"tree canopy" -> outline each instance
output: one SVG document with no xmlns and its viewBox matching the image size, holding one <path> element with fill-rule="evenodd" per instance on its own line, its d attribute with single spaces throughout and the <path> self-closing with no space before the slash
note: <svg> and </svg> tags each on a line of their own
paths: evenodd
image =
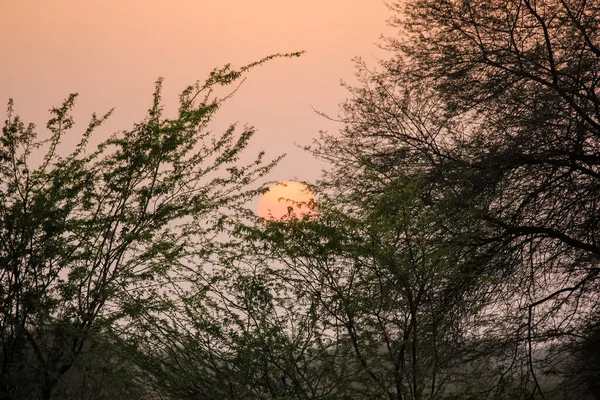
<svg viewBox="0 0 600 400">
<path fill-rule="evenodd" d="M 0 375 L 0 397 L 4 399 L 37 398 L 49 399 L 77 361 L 95 342 L 112 334 L 127 337 L 140 318 L 152 318 L 170 310 L 176 295 L 185 291 L 185 278 L 188 269 L 201 268 L 184 264 L 183 259 L 201 259 L 218 247 L 217 235 L 226 230 L 232 216 L 241 211 L 244 203 L 262 189 L 255 183 L 277 163 L 278 158 L 264 163 L 262 152 L 246 164 L 237 162 L 254 133 L 254 128 L 237 129 L 234 124 L 221 134 L 212 134 L 206 126 L 229 95 L 218 97 L 214 90 L 237 82 L 247 71 L 275 57 L 271 56 L 238 69 L 228 66 L 213 71 L 207 80 L 188 87 L 181 93 L 176 118 L 163 116 L 161 96 L 162 79 L 157 81 L 151 106 L 145 119 L 131 129 L 115 133 L 95 147 L 89 145 L 92 133 L 112 114 L 94 115 L 73 152 L 63 157 L 58 150 L 61 142 L 74 124 L 71 114 L 77 95 L 70 95 L 60 107 L 53 108 L 47 127 L 51 135 L 49 139 L 39 139 L 36 126 L 24 123 L 15 113 L 11 99 L 0 141 L 0 288 L 2 353 Z"/>
</svg>

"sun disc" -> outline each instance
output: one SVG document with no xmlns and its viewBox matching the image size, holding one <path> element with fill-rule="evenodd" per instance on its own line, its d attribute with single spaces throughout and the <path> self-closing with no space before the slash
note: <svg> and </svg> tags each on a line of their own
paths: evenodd
<svg viewBox="0 0 600 400">
<path fill-rule="evenodd" d="M 309 190 L 307 186 L 299 182 L 293 181 L 285 181 L 273 185 L 264 193 L 259 202 L 258 209 L 258 215 L 263 218 L 270 220 L 280 220 L 290 216 L 301 218 L 306 215 L 312 215 L 316 214 L 316 209 L 312 206 L 316 200 L 314 194 Z"/>
</svg>

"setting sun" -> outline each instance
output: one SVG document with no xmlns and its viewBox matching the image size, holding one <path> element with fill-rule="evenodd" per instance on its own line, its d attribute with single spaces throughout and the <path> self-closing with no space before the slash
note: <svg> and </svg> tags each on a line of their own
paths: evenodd
<svg viewBox="0 0 600 400">
<path fill-rule="evenodd" d="M 310 203 L 315 201 L 315 196 L 304 184 L 294 181 L 280 182 L 271 186 L 267 192 L 261 197 L 257 211 L 259 216 L 266 219 L 275 220 L 279 220 L 286 216 L 289 212 L 299 218 L 307 214 L 315 214 L 316 212 Z"/>
</svg>

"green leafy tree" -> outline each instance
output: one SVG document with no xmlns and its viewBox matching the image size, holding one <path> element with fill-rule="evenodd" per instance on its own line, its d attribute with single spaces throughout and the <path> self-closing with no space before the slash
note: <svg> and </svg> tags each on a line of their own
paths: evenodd
<svg viewBox="0 0 600 400">
<path fill-rule="evenodd" d="M 246 164 L 239 164 L 240 157 L 255 131 L 251 128 L 237 129 L 234 124 L 221 134 L 213 134 L 206 128 L 213 116 L 230 94 L 219 97 L 214 91 L 237 81 L 249 70 L 276 56 L 271 56 L 237 70 L 228 66 L 213 71 L 206 81 L 187 88 L 180 95 L 178 112 L 173 119 L 163 116 L 161 96 L 162 80 L 158 81 L 147 116 L 132 128 L 115 134 L 95 147 L 89 145 L 91 134 L 111 115 L 94 116 L 74 151 L 66 156 L 59 155 L 59 145 L 74 123 L 71 113 L 77 95 L 71 95 L 60 107 L 51 109 L 52 116 L 47 126 L 52 136 L 47 140 L 38 139 L 35 125 L 27 125 L 13 112 L 13 101 L 9 101 L 8 116 L 0 137 L 0 335 L 2 350 L 0 357 L 0 399 L 53 399 L 64 378 L 97 337 L 110 333 L 125 339 L 136 328 L 138 320 L 168 311 L 173 305 L 174 295 L 185 290 L 184 280 L 188 271 L 178 260 L 200 254 L 206 255 L 217 247 L 219 233 L 227 229 L 228 222 L 258 190 L 256 183 L 278 160 L 263 162 L 263 152 Z M 26 372 L 30 378 L 25 382 L 22 378 Z"/>
</svg>

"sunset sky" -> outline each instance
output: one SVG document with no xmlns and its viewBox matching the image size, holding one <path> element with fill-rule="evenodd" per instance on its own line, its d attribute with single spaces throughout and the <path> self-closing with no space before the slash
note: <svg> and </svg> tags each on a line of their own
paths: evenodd
<svg viewBox="0 0 600 400">
<path fill-rule="evenodd" d="M 24 0 L 18 1 L 0 0 L 0 54 L 0 100 L 5 104 L 10 96 L 15 100 L 17 113 L 44 128 L 50 106 L 57 105 L 71 92 L 79 92 L 74 136 L 81 132 L 93 111 L 102 112 L 115 106 L 116 112 L 100 134 L 105 135 L 128 127 L 142 117 L 150 104 L 154 81 L 160 76 L 165 78 L 164 95 L 167 111 L 175 109 L 178 93 L 187 85 L 206 77 L 210 70 L 227 63 L 239 66 L 272 53 L 306 50 L 302 58 L 276 60 L 252 72 L 243 87 L 220 113 L 215 126 L 237 121 L 254 126 L 259 129 L 251 150 L 264 150 L 273 157 L 285 152 L 289 155 L 269 178 L 273 180 L 297 179 L 310 181 L 318 178 L 321 166 L 308 154 L 298 149 L 295 144 L 308 144 L 320 129 L 335 131 L 339 126 L 316 115 L 311 107 L 335 116 L 339 104 L 349 95 L 339 84 L 341 79 L 353 83 L 353 57 L 360 56 L 372 64 L 385 53 L 376 46 L 382 34 L 393 34 L 385 21 L 392 16 L 381 0 L 306 0 L 301 2 L 282 0 L 175 0 L 171 1 L 145 0 Z"/>
</svg>

